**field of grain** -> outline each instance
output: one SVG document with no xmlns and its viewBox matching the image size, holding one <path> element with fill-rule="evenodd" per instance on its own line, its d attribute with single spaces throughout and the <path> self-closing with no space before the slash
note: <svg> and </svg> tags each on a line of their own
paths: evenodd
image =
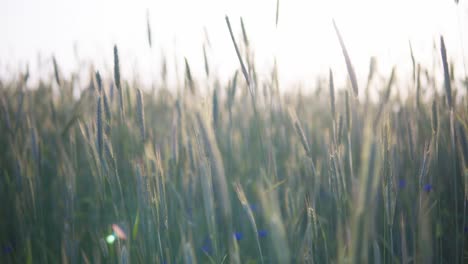
<svg viewBox="0 0 468 264">
<path fill-rule="evenodd" d="M 118 46 L 114 46 L 113 74 L 100 74 L 98 69 L 90 69 L 89 78 L 84 79 L 62 74 L 59 59 L 52 59 L 51 76 L 44 76 L 39 83 L 31 83 L 28 72 L 19 72 L 16 78 L 0 78 L 0 263 L 355 263 L 468 263 L 468 114 L 467 81 L 455 78 L 453 64 L 448 60 L 443 36 L 439 41 L 435 58 L 441 65 L 438 70 L 422 65 L 413 56 L 412 82 L 401 82 L 393 71 L 386 76 L 376 76 L 371 64 L 366 86 L 359 87 L 345 43 L 336 24 L 335 29 L 350 82 L 344 87 L 334 87 L 333 70 L 309 93 L 292 92 L 280 86 L 275 66 L 268 81 L 259 81 L 250 55 L 248 37 L 242 24 L 242 34 L 233 34 L 228 17 L 225 24 L 233 43 L 232 56 L 238 56 L 240 66 L 227 83 L 220 82 L 210 71 L 209 58 L 205 57 L 205 76 L 194 76 L 186 59 L 185 73 L 180 86 L 172 87 L 167 83 L 164 71 L 151 88 L 122 76 Z M 369 89 L 374 89 L 379 96 L 371 101 Z M 400 96 L 401 90 L 407 90 L 408 96 Z M 149 45 L 152 36 L 148 27 Z"/>
</svg>

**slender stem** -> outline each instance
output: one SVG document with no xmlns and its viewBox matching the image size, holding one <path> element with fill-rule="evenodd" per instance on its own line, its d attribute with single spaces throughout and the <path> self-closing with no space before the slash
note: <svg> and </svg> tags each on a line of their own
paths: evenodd
<svg viewBox="0 0 468 264">
<path fill-rule="evenodd" d="M 458 234 L 459 230 L 458 219 L 459 221 L 458 212 L 458 203 L 457 186 L 457 182 L 456 163 L 457 155 L 455 143 L 454 117 L 454 112 L 452 107 L 450 110 L 450 122 L 451 138 L 451 142 L 453 157 L 452 161 L 453 177 L 453 189 L 455 212 L 455 263 L 458 263 L 459 241 L 459 236 Z"/>
</svg>

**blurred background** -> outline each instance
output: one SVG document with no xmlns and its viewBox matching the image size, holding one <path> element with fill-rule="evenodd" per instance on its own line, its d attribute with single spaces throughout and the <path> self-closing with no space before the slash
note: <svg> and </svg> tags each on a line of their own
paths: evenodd
<svg viewBox="0 0 468 264">
<path fill-rule="evenodd" d="M 199 0 L 195 1 L 185 0 L 138 0 L 130 1 L 118 0 L 82 1 L 64 0 L 0 0 L 0 31 L 3 37 L 0 43 L 0 74 L 6 76 L 29 66 L 32 80 L 52 75 L 51 57 L 55 55 L 64 75 L 79 70 L 89 74 L 83 64 L 91 63 L 104 72 L 111 70 L 113 52 L 112 47 L 117 44 L 121 54 L 123 76 L 136 77 L 148 84 L 158 80 L 160 76 L 161 64 L 164 55 L 167 61 L 169 82 L 174 82 L 183 71 L 183 58 L 187 58 L 196 76 L 203 77 L 203 44 L 215 76 L 226 80 L 239 66 L 224 18 L 225 14 L 230 17 L 234 32 L 240 37 L 240 16 L 244 19 L 246 30 L 253 48 L 260 77 L 271 72 L 276 56 L 282 87 L 312 86 L 316 82 L 315 77 L 327 73 L 330 66 L 336 73 L 338 85 L 346 80 L 346 69 L 332 24 L 332 18 L 337 21 L 360 81 L 365 82 L 371 56 L 377 57 L 379 71 L 388 76 L 393 65 L 397 65 L 400 78 L 411 71 L 410 40 L 418 61 L 427 66 L 434 62 L 434 52 L 439 53 L 434 44 L 442 33 L 445 37 L 450 60 L 454 62 L 456 75 L 465 76 L 464 58 L 466 53 L 462 48 L 466 42 L 468 15 L 468 6 L 464 0 L 457 5 L 453 0 L 343 0 L 318 1 L 292 0 L 279 2 L 279 24 L 275 25 L 277 0 Z M 147 15 L 151 28 L 153 46 L 149 47 L 147 39 Z M 435 66 L 440 67 L 438 59 Z"/>
<path fill-rule="evenodd" d="M 296 0 L 135 0 L 131 1 L 107 0 L 0 0 L 0 202 L 0 263 L 225 263 L 468 263 L 468 81 L 466 65 L 468 12 L 467 0 L 357 0 L 306 1 Z M 242 73 L 224 16 L 228 16 L 246 68 Z M 371 58 L 376 58 L 376 66 L 370 71 Z M 205 74 L 205 57 L 211 69 Z M 340 31 L 345 44 L 337 40 Z"/>
</svg>

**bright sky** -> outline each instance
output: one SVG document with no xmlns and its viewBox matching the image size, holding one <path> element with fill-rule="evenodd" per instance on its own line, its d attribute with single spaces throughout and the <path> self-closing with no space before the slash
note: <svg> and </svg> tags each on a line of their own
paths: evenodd
<svg viewBox="0 0 468 264">
<path fill-rule="evenodd" d="M 205 37 L 204 28 L 206 28 L 211 44 L 208 55 L 212 69 L 222 78 L 230 76 L 239 66 L 224 19 L 225 14 L 229 16 L 239 41 L 240 27 L 239 18 L 242 16 L 255 53 L 260 72 L 264 74 L 270 71 L 275 55 L 279 66 L 281 83 L 285 85 L 300 82 L 310 85 L 315 83 L 314 75 L 327 73 L 330 66 L 337 74 L 346 72 L 343 58 L 331 21 L 335 19 L 344 39 L 361 83 L 366 81 L 370 56 L 377 56 L 379 69 L 384 73 L 389 72 L 394 64 L 398 64 L 401 71 L 410 71 L 411 67 L 408 40 L 412 42 L 416 58 L 425 63 L 432 63 L 434 39 L 438 43 L 440 34 L 444 35 L 450 58 L 455 59 L 459 75 L 463 73 L 463 60 L 462 43 L 467 43 L 468 5 L 464 0 L 457 6 L 453 0 L 280 0 L 279 25 L 275 28 L 276 0 L 134 0 L 130 1 L 116 0 L 0 0 L 0 74 L 6 74 L 17 68 L 23 69 L 29 61 L 32 78 L 51 72 L 50 58 L 54 53 L 64 73 L 78 68 L 76 53 L 81 60 L 91 62 L 104 73 L 112 67 L 113 43 L 118 44 L 124 77 L 129 76 L 138 71 L 138 76 L 144 81 L 159 78 L 161 54 L 167 54 L 170 70 L 170 79 L 175 80 L 174 59 L 182 66 L 183 57 L 187 57 L 197 77 L 204 78 L 202 45 Z M 153 50 L 149 49 L 147 39 L 146 16 L 149 10 L 153 39 Z M 38 54 L 42 56 L 43 64 L 38 64 Z"/>
</svg>

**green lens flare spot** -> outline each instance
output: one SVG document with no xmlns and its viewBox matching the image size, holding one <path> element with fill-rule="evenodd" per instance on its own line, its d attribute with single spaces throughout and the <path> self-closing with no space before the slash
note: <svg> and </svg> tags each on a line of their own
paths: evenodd
<svg viewBox="0 0 468 264">
<path fill-rule="evenodd" d="M 113 244 L 116 238 L 115 237 L 112 233 L 110 236 L 109 234 L 106 238 L 107 243 L 109 244 Z"/>
</svg>

